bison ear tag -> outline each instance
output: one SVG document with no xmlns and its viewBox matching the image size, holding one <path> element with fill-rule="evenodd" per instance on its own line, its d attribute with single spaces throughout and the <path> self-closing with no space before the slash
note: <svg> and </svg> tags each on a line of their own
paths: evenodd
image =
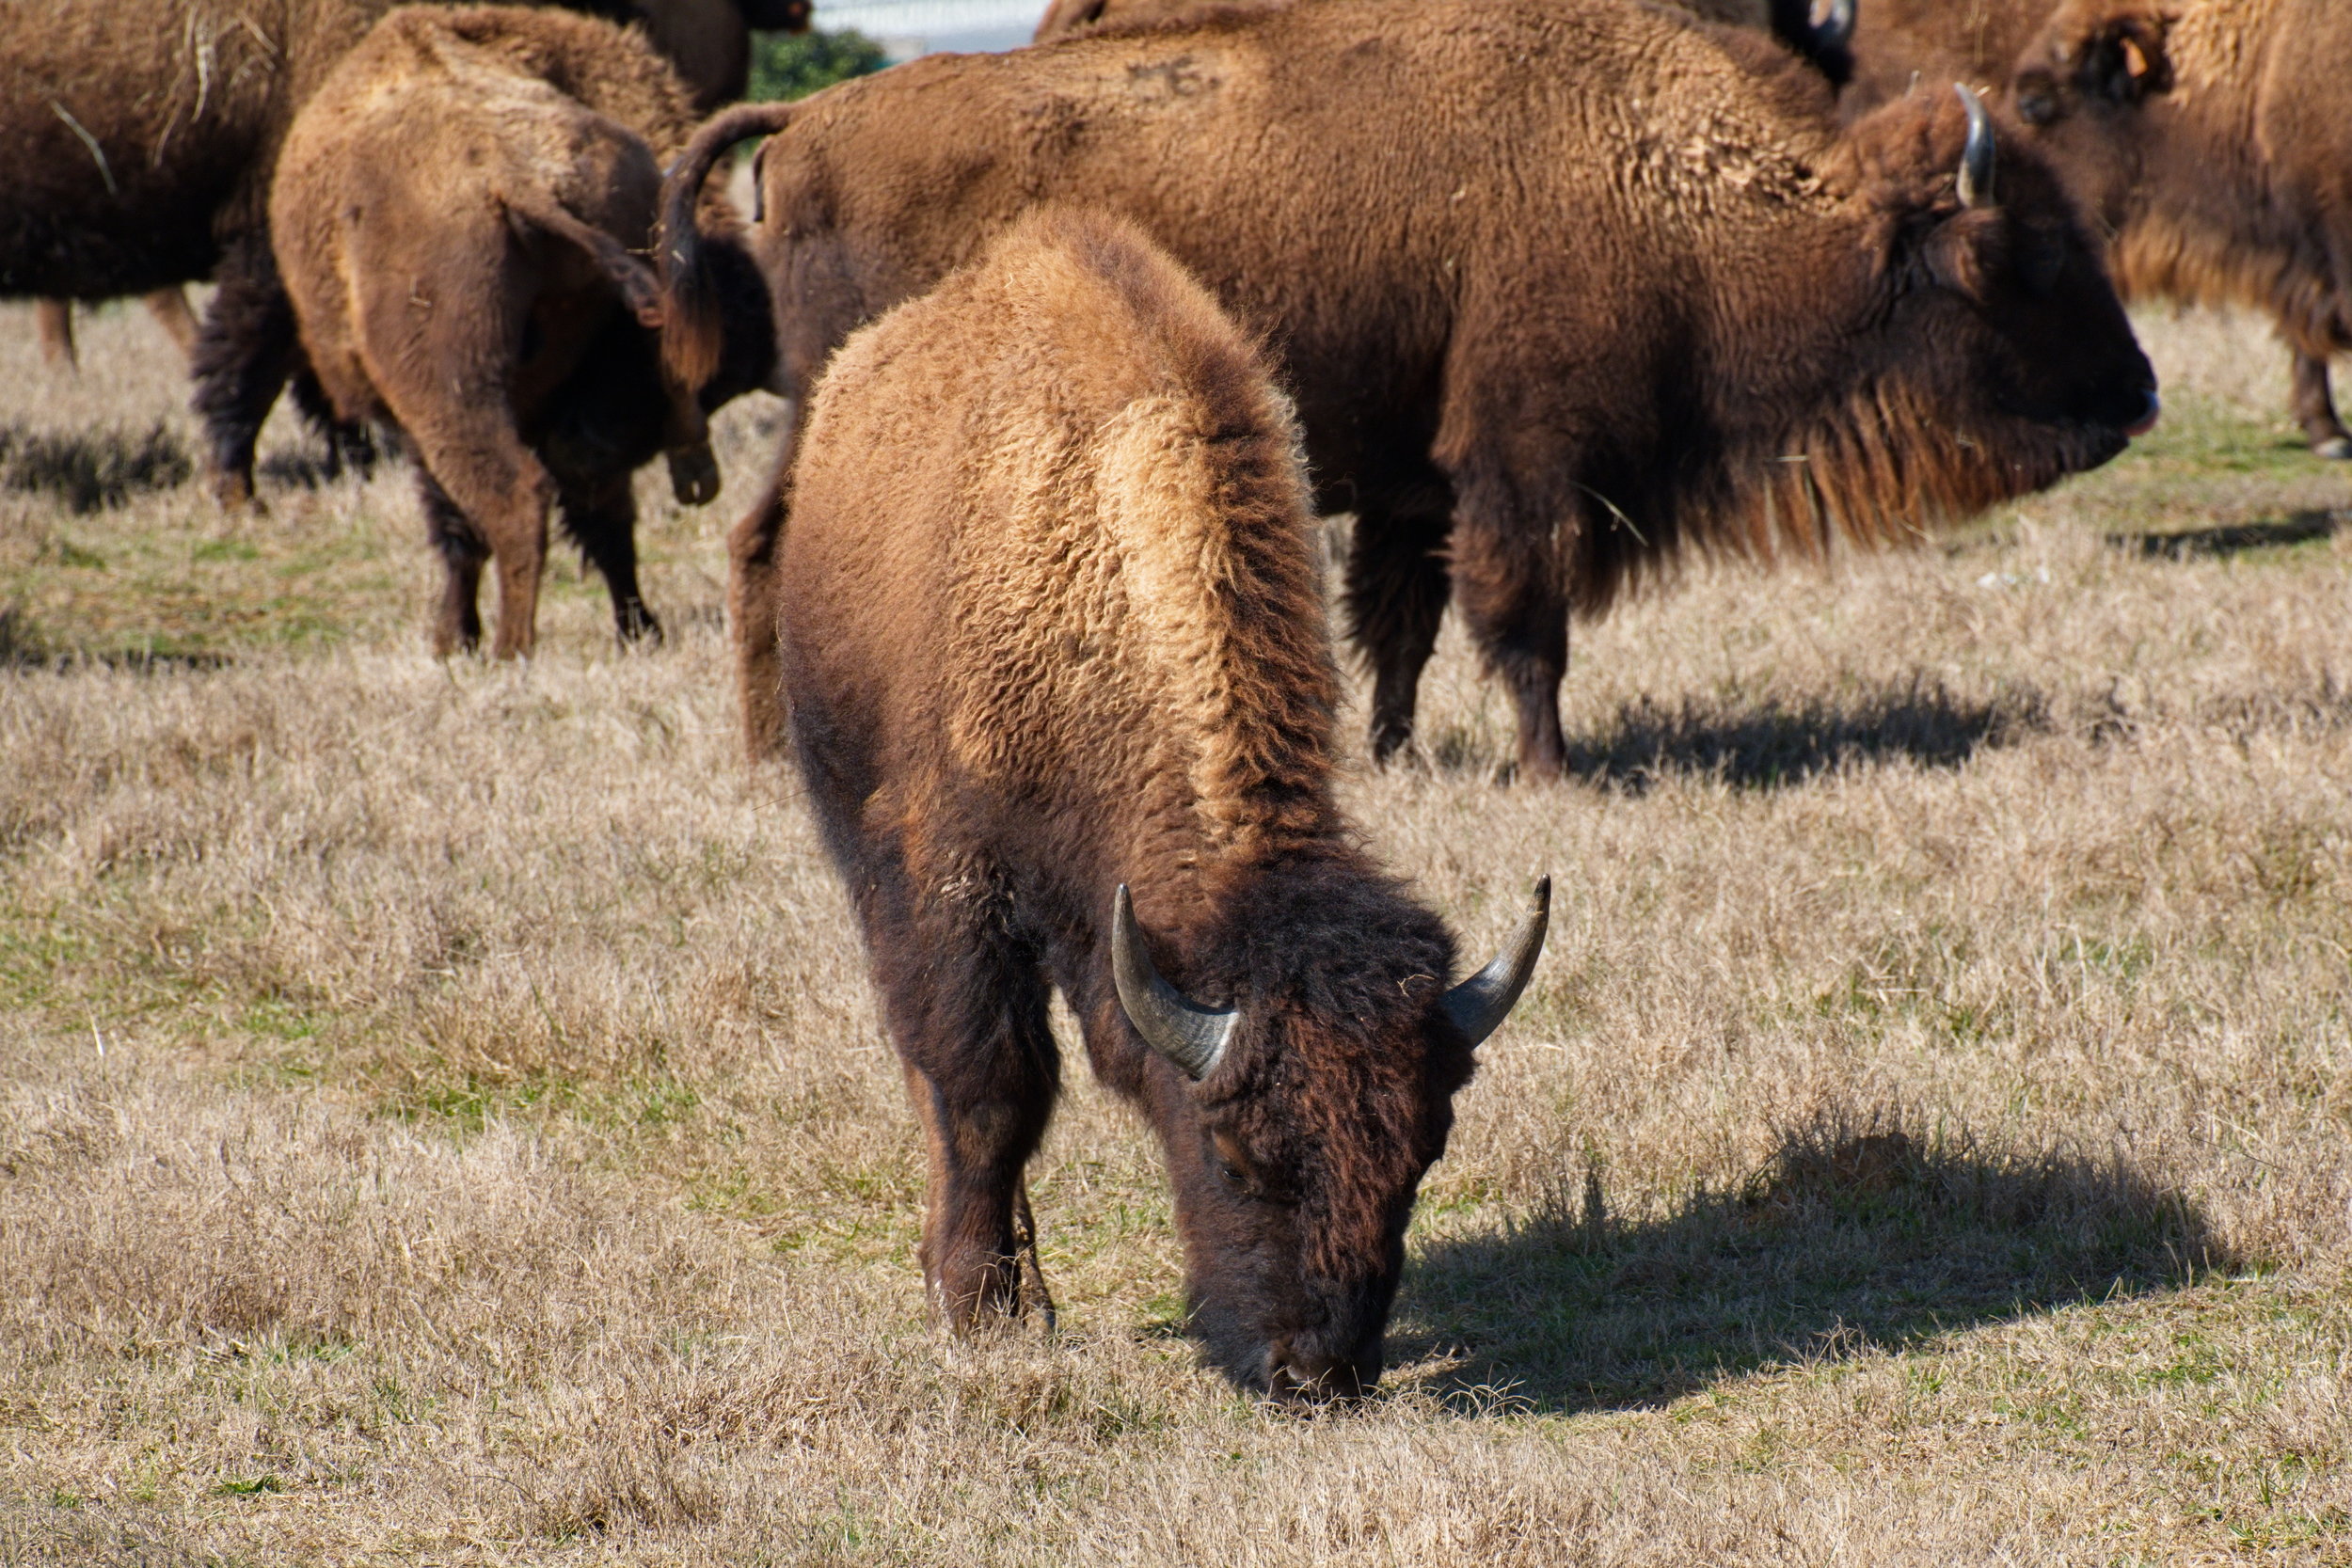
<svg viewBox="0 0 2352 1568">
<path fill-rule="evenodd" d="M 2128 75 L 2137 82 L 2148 74 L 2150 65 L 2145 54 L 2136 40 L 2126 37 L 2122 41 L 2122 51 L 2125 69 Z"/>
</svg>

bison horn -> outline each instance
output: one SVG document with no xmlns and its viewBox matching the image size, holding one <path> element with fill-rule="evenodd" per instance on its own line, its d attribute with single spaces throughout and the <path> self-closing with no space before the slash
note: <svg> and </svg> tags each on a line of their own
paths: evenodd
<svg viewBox="0 0 2352 1568">
<path fill-rule="evenodd" d="M 1953 84 L 1967 117 L 1968 133 L 1956 180 L 1956 190 L 1963 208 L 1977 208 L 1992 204 L 1995 147 L 1991 119 L 1976 92 L 1964 84 Z"/>
<path fill-rule="evenodd" d="M 1536 883 L 1531 909 L 1510 945 L 1481 971 L 1452 989 L 1441 1003 L 1450 1021 L 1475 1045 L 1493 1033 L 1508 1016 L 1532 975 L 1544 943 L 1548 927 L 1550 879 L 1548 874 Z"/>
<path fill-rule="evenodd" d="M 1203 1008 L 1185 998 L 1158 974 L 1133 911 L 1129 888 L 1122 882 L 1115 895 L 1112 937 L 1113 974 L 1120 1001 L 1130 1022 L 1147 1043 L 1171 1061 L 1196 1082 L 1205 1079 L 1218 1065 L 1240 1016 L 1238 1010 Z"/>
<path fill-rule="evenodd" d="M 1842 49 L 1850 43 L 1854 30 L 1856 16 L 1856 0 L 1831 0 L 1828 8 L 1820 20 L 1812 24 L 1812 36 L 1817 48 L 1826 50 Z"/>
</svg>

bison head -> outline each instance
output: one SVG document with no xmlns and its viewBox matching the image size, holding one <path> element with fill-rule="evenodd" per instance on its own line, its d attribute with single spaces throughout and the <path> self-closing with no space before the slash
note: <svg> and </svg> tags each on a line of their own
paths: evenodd
<svg viewBox="0 0 2352 1568">
<path fill-rule="evenodd" d="M 1148 1099 L 1169 1164 L 1195 1331 L 1229 1376 L 1287 1401 L 1357 1397 L 1378 1379 L 1384 1330 L 1403 1266 L 1405 1232 L 1422 1175 L 1445 1150 L 1454 1095 L 1472 1073 L 1472 1049 L 1506 1017 L 1532 972 L 1546 932 L 1549 879 L 1509 950 L 1474 976 L 1448 987 L 1452 944 L 1439 924 L 1378 881 L 1311 876 L 1270 882 L 1229 902 L 1224 923 L 1248 939 L 1218 943 L 1195 971 L 1232 990 L 1229 1006 L 1201 1006 L 1162 978 L 1122 885 L 1113 912 L 1113 970 L 1120 1005 L 1137 1035 L 1174 1067 Z"/>
<path fill-rule="evenodd" d="M 1873 207 L 1867 262 L 1875 277 L 1873 322 L 1863 349 L 1880 362 L 1882 390 L 1910 405 L 1923 428 L 1949 432 L 1950 497 L 1974 509 L 2104 462 L 2153 424 L 2158 409 L 2153 371 L 2139 349 L 2095 244 L 2051 166 L 1963 86 L 1899 100 L 1856 124 L 1845 149 L 1847 175 Z"/>
<path fill-rule="evenodd" d="M 2146 103 L 2169 91 L 2173 84 L 2164 17 L 2148 6 L 2107 0 L 2074 0 L 2058 7 L 2015 64 L 2010 96 L 2013 109 L 2065 170 L 2077 198 L 2110 229 L 2122 227 L 2127 202 L 2139 179 L 2139 117 Z"/>
</svg>

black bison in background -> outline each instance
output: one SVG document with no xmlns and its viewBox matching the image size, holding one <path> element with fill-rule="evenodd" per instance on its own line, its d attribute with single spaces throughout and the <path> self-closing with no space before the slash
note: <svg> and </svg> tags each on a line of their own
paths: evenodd
<svg viewBox="0 0 2352 1568">
<path fill-rule="evenodd" d="M 1619 0 L 1359 0 L 1220 15 L 1197 26 L 1108 30 L 1005 55 L 927 57 L 802 102 L 727 110 L 702 130 L 667 191 L 665 349 L 690 385 L 717 361 L 722 339 L 686 215 L 722 148 L 766 130 L 754 246 L 774 294 L 781 388 L 804 389 L 850 330 L 969 261 L 989 236 L 1043 199 L 1093 202 L 1136 222 L 1263 339 L 1299 411 L 1321 510 L 1357 515 L 1346 584 L 1353 639 L 1375 675 L 1372 744 L 1381 757 L 1404 744 L 1449 593 L 1516 703 L 1521 774 L 1554 777 L 1565 756 L 1557 703 L 1572 606 L 1591 615 L 1692 547 L 1769 554 L 1914 532 L 2105 462 L 2155 417 L 2154 382 L 2089 239 L 2047 166 L 1950 89 L 1900 102 L 1841 132 L 1825 81 L 1765 37 Z M 772 569 L 790 499 L 784 467 L 731 538 L 731 592 L 748 741 L 756 754 L 780 741 Z"/>
<path fill-rule="evenodd" d="M 275 160 L 292 119 L 339 59 L 390 8 L 389 0 L 8 0 L 0 18 L 0 295 L 94 300 L 156 291 L 215 276 L 219 283 L 193 353 L 215 491 L 232 503 L 250 498 L 253 449 L 262 424 L 291 373 L 306 411 L 325 423 L 327 408 L 298 361 L 294 321 L 276 271 L 264 214 Z M 638 24 L 687 79 L 702 110 L 741 94 L 749 61 L 748 26 L 806 28 L 809 0 L 577 0 L 575 8 Z"/>
<path fill-rule="evenodd" d="M 296 118 L 277 166 L 269 223 L 308 359 L 342 418 L 392 421 L 418 460 L 429 530 L 447 571 L 434 644 L 444 655 L 479 641 L 478 584 L 485 559 L 496 564 L 500 606 L 494 651 L 502 657 L 530 653 L 551 505 L 606 580 L 624 639 L 660 631 L 637 587 L 632 472 L 665 451 L 679 500 L 700 505 L 718 491 L 704 412 L 766 378 L 773 360 L 766 297 L 723 193 L 708 190 L 693 218 L 745 298 L 733 311 L 726 364 L 696 394 L 660 375 L 652 327 L 659 325 L 658 282 L 646 261 L 664 159 L 677 155 L 694 127 L 688 87 L 639 34 L 593 18 L 512 6 L 396 9 L 342 60 Z"/>
<path fill-rule="evenodd" d="M 981 263 L 855 335 L 831 364 L 810 407 L 773 609 L 793 739 L 816 814 L 858 911 L 885 1016 L 930 1141 L 930 1193 L 921 1258 L 934 1309 L 957 1327 L 1050 1306 L 1034 1274 L 1024 1171 L 1048 1123 L 1061 1071 L 1047 1000 L 1057 987 L 1078 1016 L 1095 1074 L 1149 1117 L 1168 1163 L 1197 1332 L 1235 1379 L 1290 1398 L 1355 1394 L 1375 1381 L 1418 1182 L 1442 1150 L 1475 1045 L 1508 1013 L 1538 958 L 1548 888 L 1506 955 L 1457 986 L 1449 932 L 1371 862 L 1331 797 L 1338 683 L 1326 629 L 1297 428 L 1249 344 L 1209 296 L 1122 221 L 1043 208 L 1003 234 Z"/>
</svg>

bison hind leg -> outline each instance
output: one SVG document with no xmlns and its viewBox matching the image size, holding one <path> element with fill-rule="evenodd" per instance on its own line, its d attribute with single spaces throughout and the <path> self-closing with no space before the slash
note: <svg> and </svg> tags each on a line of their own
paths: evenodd
<svg viewBox="0 0 2352 1568">
<path fill-rule="evenodd" d="M 612 600 L 617 634 L 625 643 L 647 640 L 659 645 L 664 636 L 660 622 L 644 603 L 639 586 L 634 534 L 637 516 L 630 474 L 622 471 L 580 483 L 566 483 L 562 490 L 560 514 L 564 528 L 589 562 L 605 579 Z"/>
<path fill-rule="evenodd" d="M 1370 741 L 1375 761 L 1383 765 L 1410 741 L 1414 726 L 1419 679 L 1434 649 L 1452 588 L 1447 559 L 1448 521 L 1442 513 L 1408 514 L 1366 505 L 1359 510 L 1353 531 L 1346 570 L 1345 604 L 1352 641 L 1375 679 Z"/>
<path fill-rule="evenodd" d="M 328 481 L 339 479 L 347 467 L 363 480 L 373 474 L 378 452 L 367 424 L 342 419 L 334 408 L 312 369 L 305 362 L 295 369 L 291 384 L 294 400 L 306 423 L 322 438 L 327 452 L 319 472 Z"/>
<path fill-rule="evenodd" d="M 483 628 L 478 605 L 480 579 L 491 553 L 480 531 L 423 466 L 418 467 L 419 492 L 425 515 L 429 542 L 444 564 L 444 585 L 433 633 L 434 652 L 440 657 L 478 650 Z"/>
</svg>

